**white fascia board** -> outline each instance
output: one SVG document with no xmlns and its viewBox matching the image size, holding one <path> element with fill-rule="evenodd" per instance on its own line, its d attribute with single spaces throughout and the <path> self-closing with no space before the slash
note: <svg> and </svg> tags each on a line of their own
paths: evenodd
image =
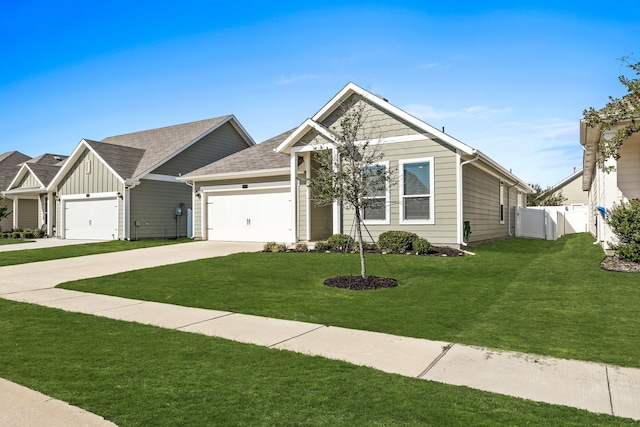
<svg viewBox="0 0 640 427">
<path fill-rule="evenodd" d="M 380 97 L 373 94 L 350 82 L 328 103 L 312 117 L 312 120 L 319 123 L 325 119 L 349 97 L 353 94 L 359 95 L 376 105 L 429 134 L 433 136 L 431 139 L 438 139 L 455 149 L 460 151 L 464 154 L 471 155 L 474 149 L 458 140 L 417 118 L 397 107 Z"/>
<path fill-rule="evenodd" d="M 307 119 L 287 138 L 275 149 L 276 152 L 281 153 L 289 153 L 289 149 L 303 136 L 310 130 L 315 130 L 330 141 L 334 142 L 337 140 L 336 136 L 323 126 L 311 119 Z"/>
<path fill-rule="evenodd" d="M 83 149 L 87 149 L 93 153 L 121 183 L 125 184 L 125 179 L 122 177 L 87 143 L 85 139 L 82 139 L 78 145 L 67 159 L 50 183 L 46 188 L 46 192 L 51 192 L 56 187 L 63 176 L 70 171 L 72 166 L 82 153 Z"/>
<path fill-rule="evenodd" d="M 219 174 L 202 175 L 189 177 L 185 176 L 177 178 L 178 181 L 187 182 L 212 181 L 219 180 L 237 179 L 252 178 L 274 176 L 285 175 L 289 175 L 291 169 L 287 168 L 279 168 L 258 170 L 254 170 L 238 172 L 218 173 Z"/>
<path fill-rule="evenodd" d="M 144 179 L 156 181 L 168 182 L 172 182 L 174 183 L 179 182 L 178 177 L 169 175 L 156 174 L 148 173 L 144 178 Z"/>
<path fill-rule="evenodd" d="M 29 168 L 28 164 L 24 163 L 21 167 L 18 172 L 14 177 L 7 189 L 8 192 L 16 193 L 19 189 L 11 190 L 13 186 L 17 184 L 26 174 L 28 171 L 34 177 L 40 185 L 40 189 L 46 190 L 46 187 L 37 176 L 31 168 Z M 36 189 L 31 189 L 28 191 L 32 191 Z"/>
<path fill-rule="evenodd" d="M 568 177 L 559 182 L 551 187 L 549 191 L 554 192 L 560 187 L 562 187 L 571 182 L 575 179 L 583 174 L 583 169 L 581 169 L 573 173 Z"/>
<path fill-rule="evenodd" d="M 230 122 L 234 128 L 238 131 L 247 144 L 248 146 L 255 145 L 254 141 L 248 133 L 244 129 L 237 120 L 234 115 L 229 115 L 226 119 L 208 129 L 204 132 L 197 136 L 177 150 L 173 152 L 168 156 L 134 177 L 137 180 L 144 178 L 153 171 L 189 148 L 197 142 L 206 136 L 218 129 L 225 124 Z"/>
<path fill-rule="evenodd" d="M 480 168 L 500 179 L 506 182 L 511 186 L 516 186 L 522 189 L 526 193 L 533 193 L 534 191 L 528 184 L 507 170 L 502 166 L 480 151 L 476 150 L 476 154 L 479 155 L 480 163 L 487 166 Z M 471 164 L 473 164 L 479 167 L 478 162 L 476 162 Z"/>
</svg>

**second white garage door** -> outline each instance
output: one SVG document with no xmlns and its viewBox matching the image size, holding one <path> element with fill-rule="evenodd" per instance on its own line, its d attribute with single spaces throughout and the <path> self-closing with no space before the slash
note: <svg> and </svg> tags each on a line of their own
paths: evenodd
<svg viewBox="0 0 640 427">
<path fill-rule="evenodd" d="M 64 238 L 69 239 L 110 240 L 118 239 L 118 203 L 116 198 L 69 200 L 65 201 L 65 210 L 64 215 L 65 233 Z"/>
<path fill-rule="evenodd" d="M 285 242 L 292 240 L 292 207 L 289 189 L 281 190 L 265 192 L 222 193 L 212 194 L 207 197 L 208 240 L 229 241 L 268 242 L 272 241 Z"/>
</svg>

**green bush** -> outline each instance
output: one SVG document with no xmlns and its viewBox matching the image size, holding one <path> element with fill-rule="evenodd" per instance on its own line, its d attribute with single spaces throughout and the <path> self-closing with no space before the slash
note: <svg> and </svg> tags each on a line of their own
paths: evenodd
<svg viewBox="0 0 640 427">
<path fill-rule="evenodd" d="M 266 252 L 284 252 L 287 250 L 287 246 L 284 243 L 268 242 L 264 244 L 263 251 Z"/>
<path fill-rule="evenodd" d="M 345 250 L 348 248 L 354 248 L 354 240 L 351 236 L 344 234 L 334 234 L 327 239 L 327 243 L 331 249 L 341 250 Z"/>
<path fill-rule="evenodd" d="M 307 252 L 308 250 L 308 246 L 306 243 L 302 242 L 298 242 L 297 244 L 296 242 L 295 251 L 298 252 Z"/>
<path fill-rule="evenodd" d="M 381 234 L 378 239 L 378 246 L 383 252 L 398 253 L 403 253 L 411 250 L 413 246 L 413 241 L 419 237 L 415 233 L 403 231 L 388 231 Z"/>
<path fill-rule="evenodd" d="M 431 244 L 428 240 L 421 237 L 418 237 L 413 241 L 412 246 L 412 250 L 417 254 L 424 254 L 428 253 L 431 249 Z"/>
<path fill-rule="evenodd" d="M 640 262 L 640 200 L 631 200 L 630 202 L 613 205 L 612 209 L 607 210 L 607 222 L 611 226 L 613 233 L 618 237 L 618 242 L 612 246 L 620 258 L 626 260 L 634 262 Z"/>
<path fill-rule="evenodd" d="M 315 243 L 315 250 L 318 251 L 326 251 L 330 249 L 330 247 L 326 241 L 319 241 Z"/>
</svg>

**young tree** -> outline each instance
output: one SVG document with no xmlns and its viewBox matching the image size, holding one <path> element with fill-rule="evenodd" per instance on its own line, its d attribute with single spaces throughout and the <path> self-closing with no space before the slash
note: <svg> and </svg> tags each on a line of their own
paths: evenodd
<svg viewBox="0 0 640 427">
<path fill-rule="evenodd" d="M 619 150 L 625 140 L 635 133 L 640 131 L 640 124 L 637 120 L 640 116 L 640 74 L 640 62 L 632 63 L 629 57 L 623 57 L 620 62 L 635 73 L 636 78 L 628 78 L 623 75 L 619 76 L 619 80 L 626 88 L 627 94 L 620 98 L 609 97 L 609 101 L 600 111 L 591 107 L 583 112 L 586 125 L 593 128 L 601 126 L 602 136 L 609 130 L 616 129 L 612 136 L 606 138 L 602 138 L 598 146 L 598 153 L 597 164 L 600 169 L 606 172 L 614 171 L 615 166 L 605 166 L 605 162 L 609 159 L 619 159 Z"/>
<path fill-rule="evenodd" d="M 388 168 L 378 164 L 382 157 L 379 144 L 373 144 L 371 136 L 375 130 L 367 115 L 367 101 L 361 97 L 353 97 L 341 106 L 341 116 L 337 123 L 329 129 L 333 136 L 332 144 L 325 147 L 318 155 L 318 168 L 314 177 L 309 183 L 315 202 L 321 206 L 339 202 L 354 210 L 356 233 L 361 263 L 361 278 L 367 279 L 363 235 L 363 220 L 367 212 L 384 211 L 387 201 L 375 197 L 386 194 L 386 190 L 392 179 L 392 175 Z"/>
<path fill-rule="evenodd" d="M 1 220 L 7 217 L 11 214 L 11 211 L 9 211 L 9 207 L 6 205 L 5 198 L 0 196 L 0 220 Z"/>
<path fill-rule="evenodd" d="M 539 184 L 529 184 L 534 191 L 534 193 L 527 195 L 527 206 L 561 206 L 567 199 L 562 193 L 562 191 L 555 193 L 553 192 L 551 187 L 547 187 L 544 191 Z"/>
</svg>

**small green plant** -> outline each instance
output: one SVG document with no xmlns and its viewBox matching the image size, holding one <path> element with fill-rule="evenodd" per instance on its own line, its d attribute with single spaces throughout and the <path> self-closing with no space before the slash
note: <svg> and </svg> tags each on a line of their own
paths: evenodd
<svg viewBox="0 0 640 427">
<path fill-rule="evenodd" d="M 412 247 L 413 251 L 417 254 L 424 254 L 428 253 L 431 249 L 431 244 L 428 240 L 421 237 L 417 237 L 417 238 L 413 240 Z"/>
<path fill-rule="evenodd" d="M 615 244 L 611 245 L 621 259 L 636 262 L 640 262 L 640 200 L 635 199 L 626 203 L 614 204 L 612 208 L 607 211 L 607 221 L 619 241 Z"/>
<path fill-rule="evenodd" d="M 319 241 L 317 242 L 316 242 L 314 247 L 316 251 L 326 251 L 330 249 L 330 248 L 329 244 L 325 241 Z"/>
<path fill-rule="evenodd" d="M 418 237 L 415 233 L 403 231 L 391 231 L 388 231 L 381 234 L 378 239 L 378 246 L 383 252 L 398 253 L 402 253 L 412 250 L 413 242 Z"/>
<path fill-rule="evenodd" d="M 351 236 L 344 234 L 334 234 L 327 239 L 327 243 L 331 249 L 341 250 L 345 250 L 348 248 L 354 248 L 354 240 Z"/>
<path fill-rule="evenodd" d="M 304 242 L 297 242 L 295 247 L 295 251 L 298 252 L 308 252 L 308 245 Z"/>
<path fill-rule="evenodd" d="M 263 248 L 264 252 L 284 252 L 287 250 L 287 246 L 284 243 L 268 242 L 266 243 L 265 243 Z"/>
</svg>

